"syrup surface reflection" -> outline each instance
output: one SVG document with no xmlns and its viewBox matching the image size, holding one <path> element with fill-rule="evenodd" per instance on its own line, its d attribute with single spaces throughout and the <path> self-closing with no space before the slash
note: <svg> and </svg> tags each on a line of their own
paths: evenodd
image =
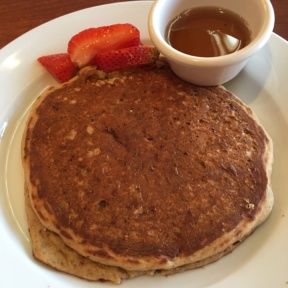
<svg viewBox="0 0 288 288">
<path fill-rule="evenodd" d="M 234 52 L 242 48 L 242 40 L 222 32 L 218 30 L 216 31 L 209 31 L 208 29 L 207 34 L 209 34 L 211 38 L 210 40 L 213 48 L 213 54 L 217 56 L 219 56 L 229 54 Z"/>
<path fill-rule="evenodd" d="M 203 57 L 214 57 L 229 54 L 241 49 L 250 43 L 251 39 L 251 32 L 245 20 L 237 14 L 231 11 L 217 7 L 203 7 L 186 10 L 171 21 L 167 28 L 167 33 L 166 38 L 168 43 L 174 48 L 186 54 Z"/>
</svg>

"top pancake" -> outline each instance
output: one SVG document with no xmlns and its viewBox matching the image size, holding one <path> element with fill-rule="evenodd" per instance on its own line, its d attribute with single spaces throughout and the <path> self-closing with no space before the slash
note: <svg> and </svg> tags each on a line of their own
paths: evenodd
<svg viewBox="0 0 288 288">
<path fill-rule="evenodd" d="M 249 235 L 270 213 L 273 201 L 269 180 L 272 161 L 272 142 L 249 108 L 230 92 L 221 87 L 200 87 L 189 84 L 176 77 L 167 65 L 159 67 L 152 65 L 106 75 L 93 68 L 83 69 L 79 76 L 66 84 L 48 90 L 35 103 L 28 121 L 23 143 L 23 159 L 26 181 L 32 206 L 43 225 L 58 234 L 65 243 L 81 254 L 97 262 L 120 267 L 130 270 L 145 270 L 168 269 L 207 258 L 220 252 Z"/>
</svg>

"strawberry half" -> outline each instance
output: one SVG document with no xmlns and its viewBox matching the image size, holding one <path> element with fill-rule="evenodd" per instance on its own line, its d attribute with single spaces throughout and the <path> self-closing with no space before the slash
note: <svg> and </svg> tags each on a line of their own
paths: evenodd
<svg viewBox="0 0 288 288">
<path fill-rule="evenodd" d="M 103 26 L 95 28 L 90 28 L 82 31 L 71 38 L 68 44 L 68 53 L 73 63 L 77 65 L 80 68 L 89 65 L 91 60 L 96 54 L 132 46 L 136 46 L 140 44 L 140 33 L 138 29 L 134 26 L 130 24 L 126 23 L 127 24 L 116 24 L 109 26 Z"/>
<path fill-rule="evenodd" d="M 117 50 L 113 50 L 108 52 L 95 55 L 95 56 L 92 62 L 96 65 L 98 69 L 107 72 L 140 65 L 152 63 L 156 61 L 159 57 L 159 53 L 157 49 L 153 46 L 134 46 Z"/>
<path fill-rule="evenodd" d="M 75 76 L 77 72 L 77 70 L 75 66 L 72 62 L 68 54 L 66 53 L 58 53 L 60 54 L 55 54 L 43 56 L 39 57 L 38 60 L 44 67 L 48 72 L 52 74 L 59 82 L 63 83 L 69 80 Z"/>
</svg>

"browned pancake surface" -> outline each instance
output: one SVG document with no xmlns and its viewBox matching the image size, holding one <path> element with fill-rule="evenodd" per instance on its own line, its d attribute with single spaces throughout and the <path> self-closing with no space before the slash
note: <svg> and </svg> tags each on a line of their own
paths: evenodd
<svg viewBox="0 0 288 288">
<path fill-rule="evenodd" d="M 27 130 L 24 154 L 25 167 L 32 205 L 43 225 L 59 234 L 64 241 L 78 252 L 96 261 L 129 269 L 141 270 L 169 268 L 201 260 L 225 249 L 242 238 L 266 218 L 272 205 L 267 199 L 268 179 L 271 161 L 270 143 L 267 135 L 255 119 L 251 111 L 231 93 L 220 87 L 205 88 L 191 85 L 177 78 L 167 66 L 159 68 L 148 66 L 117 74 L 99 81 L 96 70 L 86 70 L 75 80 L 58 89 L 51 90 L 48 96 L 39 99 L 31 118 Z"/>
</svg>

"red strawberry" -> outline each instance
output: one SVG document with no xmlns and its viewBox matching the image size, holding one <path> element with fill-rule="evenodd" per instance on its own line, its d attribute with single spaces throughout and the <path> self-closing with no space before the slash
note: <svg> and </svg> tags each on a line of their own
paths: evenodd
<svg viewBox="0 0 288 288">
<path fill-rule="evenodd" d="M 98 53 L 102 53 L 116 49 L 119 49 L 132 46 L 136 46 L 140 44 L 140 33 L 137 28 L 130 24 L 115 24 L 110 26 L 103 26 L 96 28 L 90 28 L 82 31 L 71 38 L 68 44 L 68 53 L 73 63 L 74 63 L 80 68 L 90 64 L 91 59 Z"/>
<path fill-rule="evenodd" d="M 55 54 L 43 56 L 39 57 L 38 60 L 46 69 L 49 72 L 59 81 L 63 83 L 69 80 L 76 75 L 77 71 L 76 67 L 75 67 L 67 53 L 58 53 L 60 54 Z"/>
<path fill-rule="evenodd" d="M 157 49 L 153 46 L 132 46 L 134 47 L 122 48 L 124 49 L 115 50 L 104 53 L 98 54 L 94 57 L 93 62 L 97 67 L 100 70 L 107 72 L 140 65 L 152 63 L 156 61 L 159 57 L 159 53 Z"/>
</svg>

